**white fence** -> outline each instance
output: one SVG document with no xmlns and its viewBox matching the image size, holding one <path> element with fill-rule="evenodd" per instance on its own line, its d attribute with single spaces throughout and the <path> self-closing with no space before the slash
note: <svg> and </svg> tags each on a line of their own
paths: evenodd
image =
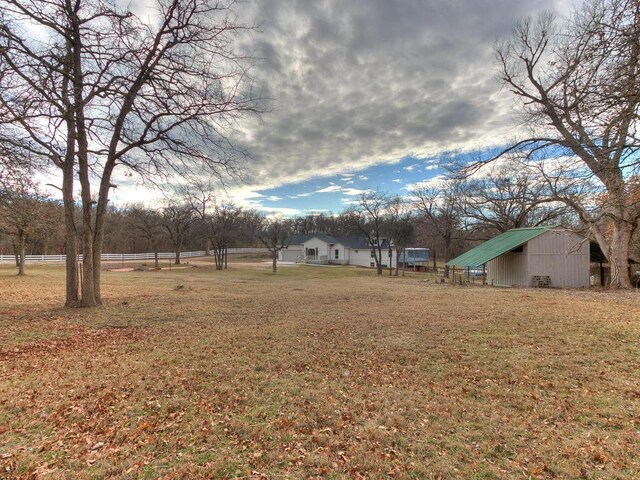
<svg viewBox="0 0 640 480">
<path fill-rule="evenodd" d="M 154 253 L 120 254 L 112 254 L 106 253 L 101 255 L 102 261 L 119 261 L 142 260 L 154 260 Z M 45 262 L 62 263 L 66 261 L 66 255 L 25 255 L 25 262 Z M 228 254 L 260 254 L 269 252 L 267 248 L 228 248 Z M 188 258 L 205 256 L 206 251 L 195 251 L 191 252 L 181 252 L 181 258 Z M 175 256 L 175 252 L 158 252 L 159 259 L 173 259 Z M 15 257 L 12 253 L 11 255 L 0 255 L 0 262 L 15 262 Z M 77 259 L 80 263 L 82 260 L 82 254 L 80 254 Z"/>
</svg>

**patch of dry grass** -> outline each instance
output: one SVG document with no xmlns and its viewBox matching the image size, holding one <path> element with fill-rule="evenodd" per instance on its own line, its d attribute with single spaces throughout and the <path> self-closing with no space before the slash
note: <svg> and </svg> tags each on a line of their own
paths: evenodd
<svg viewBox="0 0 640 480">
<path fill-rule="evenodd" d="M 378 278 L 371 271 L 351 268 L 290 267 L 271 275 L 269 267 L 246 264 L 219 273 L 209 267 L 170 271 L 104 273 L 105 306 L 91 310 L 62 309 L 63 273 L 59 267 L 33 267 L 26 278 L 16 278 L 8 267 L 0 270 L 0 478 L 423 478 L 638 478 L 640 474 L 640 305 L 637 293 L 502 289 L 435 285 L 416 273 L 404 278 Z"/>
</svg>

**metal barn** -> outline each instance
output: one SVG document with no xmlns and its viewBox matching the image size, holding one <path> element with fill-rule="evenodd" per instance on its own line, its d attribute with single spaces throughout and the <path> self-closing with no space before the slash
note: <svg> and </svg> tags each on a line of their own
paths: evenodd
<svg viewBox="0 0 640 480">
<path fill-rule="evenodd" d="M 543 286 L 569 288 L 581 288 L 590 286 L 590 242 L 582 236 L 572 231 L 557 228 L 538 227 L 530 228 L 512 229 L 447 262 L 450 267 L 485 272 L 487 284 L 499 286 Z"/>
</svg>

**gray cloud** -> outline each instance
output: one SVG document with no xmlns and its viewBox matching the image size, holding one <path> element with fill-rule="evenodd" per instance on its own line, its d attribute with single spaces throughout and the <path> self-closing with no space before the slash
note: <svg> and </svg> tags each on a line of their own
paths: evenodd
<svg viewBox="0 0 640 480">
<path fill-rule="evenodd" d="M 270 111 L 246 128 L 250 133 L 245 141 L 254 158 L 248 166 L 247 179 L 257 185 L 277 185 L 318 175 L 329 175 L 360 168 L 382 161 L 397 161 L 405 155 L 427 155 L 450 149 L 499 143 L 511 126 L 508 97 L 504 100 L 498 94 L 492 48 L 495 39 L 508 35 L 516 19 L 554 6 L 554 0 L 531 2 L 527 0 L 453 0 L 446 2 L 438 0 L 328 0 L 321 2 L 281 0 L 258 0 L 239 5 L 241 15 L 247 22 L 260 24 L 260 28 L 243 47 L 259 58 L 252 72 L 256 87 L 272 99 Z M 571 0 L 555 0 L 564 11 Z"/>
</svg>

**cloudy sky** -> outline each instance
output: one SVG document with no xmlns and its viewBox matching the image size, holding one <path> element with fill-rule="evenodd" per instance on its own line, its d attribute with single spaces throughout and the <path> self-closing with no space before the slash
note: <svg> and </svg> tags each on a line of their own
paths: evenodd
<svg viewBox="0 0 640 480">
<path fill-rule="evenodd" d="M 259 30 L 244 40 L 243 47 L 258 58 L 252 72 L 255 88 L 271 100 L 268 113 L 244 126 L 238 142 L 249 149 L 252 158 L 244 164 L 244 183 L 228 190 L 234 201 L 270 212 L 304 214 L 315 211 L 341 211 L 363 191 L 374 188 L 393 193 L 406 193 L 407 186 L 441 173 L 439 159 L 449 151 L 487 149 L 503 143 L 513 133 L 512 100 L 498 85 L 492 47 L 497 39 L 507 36 L 516 20 L 550 8 L 563 15 L 571 8 L 572 0 L 322 0 L 249 0 L 236 6 L 239 16 L 247 23 L 260 24 Z M 140 189 L 121 189 L 113 200 L 124 202 L 140 196 Z"/>
</svg>

